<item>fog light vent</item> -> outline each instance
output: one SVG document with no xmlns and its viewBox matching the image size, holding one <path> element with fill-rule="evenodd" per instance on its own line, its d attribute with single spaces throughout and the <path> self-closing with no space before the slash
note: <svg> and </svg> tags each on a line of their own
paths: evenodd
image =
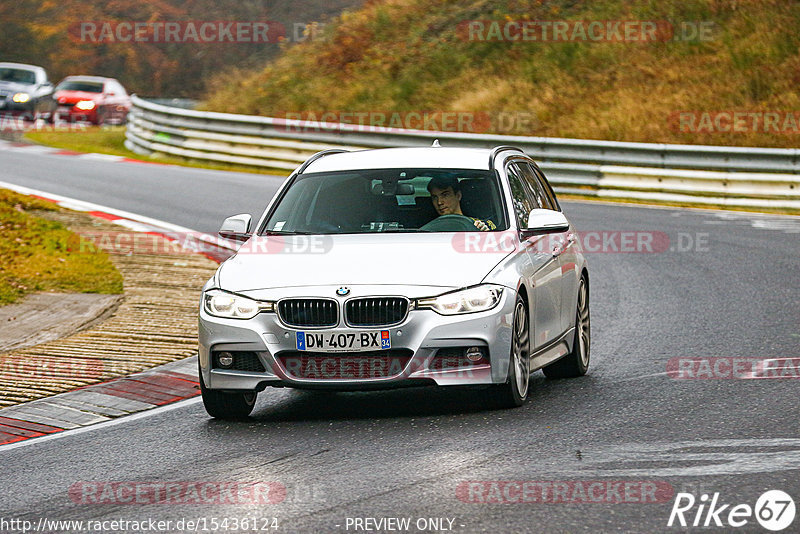
<svg viewBox="0 0 800 534">
<path fill-rule="evenodd" d="M 465 355 L 468 360 L 472 362 L 477 362 L 481 360 L 484 356 L 484 350 L 479 347 L 471 347 L 466 350 Z"/>
<path fill-rule="evenodd" d="M 436 354 L 429 365 L 429 369 L 438 370 L 468 368 L 478 365 L 484 365 L 489 364 L 487 347 L 453 347 L 438 349 Z"/>
<path fill-rule="evenodd" d="M 218 356 L 218 361 L 221 367 L 226 368 L 230 368 L 233 364 L 234 360 L 233 355 L 229 352 L 220 352 Z"/>
<path fill-rule="evenodd" d="M 212 364 L 212 368 L 218 369 L 242 371 L 257 372 L 265 372 L 266 370 L 257 353 L 248 351 L 222 351 L 213 353 Z"/>
</svg>

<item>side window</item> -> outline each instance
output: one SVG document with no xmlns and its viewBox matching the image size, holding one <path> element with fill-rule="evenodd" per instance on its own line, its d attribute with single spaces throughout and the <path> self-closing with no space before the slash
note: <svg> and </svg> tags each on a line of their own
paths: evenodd
<svg viewBox="0 0 800 534">
<path fill-rule="evenodd" d="M 551 210 L 555 209 L 552 201 L 548 198 L 539 182 L 534 170 L 530 164 L 526 163 L 519 163 L 518 165 L 524 178 L 530 194 L 532 194 L 536 201 L 537 207 Z"/>
<path fill-rule="evenodd" d="M 549 183 L 542 172 L 534 167 L 530 166 L 531 170 L 535 175 L 542 191 L 548 199 L 554 210 L 560 211 L 560 206 L 553 190 Z"/>
<path fill-rule="evenodd" d="M 527 228 L 529 215 L 532 210 L 538 207 L 533 201 L 527 189 L 524 178 L 521 177 L 521 173 L 517 164 L 513 163 L 507 166 L 507 173 L 512 196 L 513 206 L 517 221 L 518 227 L 521 229 Z"/>
</svg>

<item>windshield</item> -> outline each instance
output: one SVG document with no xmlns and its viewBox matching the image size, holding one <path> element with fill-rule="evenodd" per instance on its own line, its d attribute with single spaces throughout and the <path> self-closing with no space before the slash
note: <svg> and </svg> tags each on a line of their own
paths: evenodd
<svg viewBox="0 0 800 534">
<path fill-rule="evenodd" d="M 482 229 L 507 230 L 496 175 L 490 171 L 447 169 L 370 169 L 327 173 L 314 173 L 299 175 L 266 222 L 265 233 L 306 233 L 321 234 L 399 232 L 440 232 L 479 231 L 474 220 L 483 222 Z"/>
<path fill-rule="evenodd" d="M 0 67 L 0 81 L 12 82 L 31 85 L 36 83 L 36 79 L 35 72 L 28 70 L 4 67 Z"/>
<path fill-rule="evenodd" d="M 103 84 L 101 83 L 84 81 L 64 81 L 55 90 L 59 90 L 77 91 L 95 93 L 102 93 L 103 89 Z"/>
</svg>

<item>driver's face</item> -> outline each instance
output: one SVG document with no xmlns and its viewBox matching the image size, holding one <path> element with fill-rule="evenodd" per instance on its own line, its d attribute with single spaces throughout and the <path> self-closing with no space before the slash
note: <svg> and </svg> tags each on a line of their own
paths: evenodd
<svg viewBox="0 0 800 534">
<path fill-rule="evenodd" d="M 431 199 L 434 207 L 439 215 L 457 214 L 462 215 L 460 204 L 462 196 L 460 191 L 456 193 L 454 192 L 452 187 L 441 189 L 435 187 L 431 189 Z"/>
</svg>

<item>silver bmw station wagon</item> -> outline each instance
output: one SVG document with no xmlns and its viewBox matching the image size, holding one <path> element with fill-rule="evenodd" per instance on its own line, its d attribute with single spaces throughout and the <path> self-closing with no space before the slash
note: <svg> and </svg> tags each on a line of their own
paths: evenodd
<svg viewBox="0 0 800 534">
<path fill-rule="evenodd" d="M 236 254 L 223 263 L 203 289 L 199 314 L 199 359 L 202 396 L 207 413 L 218 418 L 243 418 L 251 413 L 258 393 L 270 386 L 299 388 L 364 389 L 418 385 L 485 386 L 500 407 L 522 406 L 528 395 L 530 374 L 541 368 L 547 377 L 576 377 L 587 373 L 590 349 L 589 274 L 575 231 L 562 212 L 554 192 L 537 165 L 519 149 L 505 146 L 492 149 L 443 148 L 434 143 L 434 147 L 321 152 L 308 159 L 287 179 L 254 227 L 249 214 L 226 218 L 219 235 L 242 243 Z"/>
</svg>

